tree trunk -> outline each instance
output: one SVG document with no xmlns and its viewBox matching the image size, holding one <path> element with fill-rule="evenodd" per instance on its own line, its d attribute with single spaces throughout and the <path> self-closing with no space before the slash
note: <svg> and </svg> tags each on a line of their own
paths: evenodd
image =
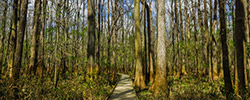
<svg viewBox="0 0 250 100">
<path fill-rule="evenodd" d="M 57 88 L 58 81 L 59 79 L 58 74 L 58 70 L 59 64 L 58 66 L 59 62 L 60 64 L 58 55 L 59 51 L 58 46 L 59 45 L 59 41 L 60 27 L 60 23 L 59 21 L 61 17 L 60 16 L 60 9 L 62 2 L 62 0 L 60 0 L 58 4 L 57 3 L 56 12 L 56 22 L 57 20 L 56 25 L 55 27 L 57 28 L 56 33 L 56 37 L 55 35 L 56 39 L 54 52 L 54 56 L 53 58 L 55 59 L 54 64 L 54 87 Z"/>
<path fill-rule="evenodd" d="M 101 47 L 100 40 L 101 36 L 100 38 L 101 32 L 101 0 L 99 0 L 98 9 L 98 33 L 97 31 L 98 35 L 98 39 L 97 37 L 98 41 L 98 46 L 97 57 L 97 69 L 100 69 L 98 67 L 100 67 L 100 51 Z M 97 73 L 98 73 L 98 72 L 97 71 Z"/>
<path fill-rule="evenodd" d="M 42 19 L 40 35 L 39 44 L 39 45 L 38 60 L 39 58 L 38 63 L 37 71 L 36 71 L 37 73 L 36 74 L 41 78 L 43 77 L 44 65 L 44 36 L 45 32 L 46 18 L 46 10 L 47 2 L 48 1 L 44 0 L 42 2 L 43 7 L 42 12 L 43 10 L 42 15 L 43 13 Z"/>
<path fill-rule="evenodd" d="M 173 63 L 174 75 L 176 75 L 177 77 L 178 73 L 177 75 L 178 67 L 176 58 L 175 45 L 175 35 L 179 36 L 177 35 L 178 33 L 177 34 L 178 25 L 178 21 L 177 6 L 177 0 L 173 1 L 176 3 L 174 4 L 175 6 L 174 5 L 175 18 L 174 17 L 175 21 L 174 26 L 174 30 L 172 38 L 173 50 Z"/>
<path fill-rule="evenodd" d="M 41 4 L 41 0 L 36 0 L 35 3 L 34 13 L 33 20 L 34 21 L 33 24 L 32 35 L 33 33 L 32 38 L 31 51 L 30 64 L 29 68 L 30 70 L 30 74 L 34 74 L 35 76 L 37 68 L 38 57 L 37 59 L 38 55 L 38 43 L 39 39 L 38 37 L 40 30 L 40 16 Z"/>
<path fill-rule="evenodd" d="M 236 12 L 235 29 L 236 43 L 237 61 L 237 68 L 239 83 L 239 93 L 242 97 L 244 99 L 246 95 L 246 78 L 245 74 L 246 62 L 246 47 L 245 45 L 246 41 L 245 36 L 247 33 L 247 8 L 247 1 L 245 0 L 236 0 Z"/>
<path fill-rule="evenodd" d="M 153 49 L 154 51 L 153 46 L 153 35 L 154 35 L 152 31 L 153 31 L 152 25 L 153 27 L 152 22 L 152 17 L 151 4 L 151 0 L 148 1 L 149 3 L 148 18 L 148 25 L 149 23 L 148 28 L 148 33 L 149 31 L 148 36 L 148 41 L 149 55 L 149 62 L 150 76 L 150 82 L 153 83 L 154 77 L 154 73 L 153 58 Z"/>
<path fill-rule="evenodd" d="M 87 67 L 89 72 L 88 71 L 88 75 L 90 79 L 91 81 L 92 79 L 92 75 L 94 71 L 93 71 L 95 63 L 95 28 L 96 30 L 95 21 L 95 7 L 94 0 L 88 0 L 88 46 L 87 53 L 88 53 L 87 55 L 88 63 Z"/>
<path fill-rule="evenodd" d="M 248 45 L 248 81 L 250 81 L 250 1 L 248 0 L 248 32 L 249 30 L 248 35 L 248 40 L 249 38 Z"/>
<path fill-rule="evenodd" d="M 216 23 L 217 25 L 217 4 L 218 6 L 217 2 L 219 1 L 215 0 L 214 3 L 213 18 L 211 30 L 211 36 L 212 34 L 211 39 L 212 37 L 211 46 L 211 68 L 212 66 L 211 71 L 213 80 L 217 80 L 219 77 L 218 78 L 218 73 L 217 68 L 218 70 L 217 63 L 217 57 L 216 59 L 217 53 L 217 48 L 216 44 L 217 46 L 216 40 L 213 35 L 214 34 L 216 33 L 215 28 Z"/>
<path fill-rule="evenodd" d="M 13 10 L 12 23 L 11 30 L 10 45 L 10 52 L 8 65 L 9 73 L 10 81 L 12 82 L 13 86 L 16 86 L 16 82 L 18 78 L 18 71 L 16 66 L 13 66 L 15 61 L 13 60 L 15 60 L 15 56 L 14 56 L 16 49 L 16 38 L 17 40 L 16 36 L 18 31 L 17 30 L 17 18 L 18 8 L 17 10 L 18 6 L 18 0 L 14 0 L 13 5 Z M 12 97 L 12 99 L 17 99 L 17 92 L 18 92 L 16 88 L 12 88 L 10 94 Z"/>
<path fill-rule="evenodd" d="M 18 8 L 17 10 L 18 6 L 18 0 L 14 0 L 13 5 L 13 12 L 12 21 L 11 32 L 10 43 L 10 47 L 9 52 L 10 50 L 9 55 L 9 60 L 8 64 L 9 74 L 10 79 L 13 81 L 15 80 L 15 76 L 13 76 L 13 73 L 14 69 L 13 71 L 14 56 L 16 49 L 16 43 L 17 27 L 17 18 Z"/>
<path fill-rule="evenodd" d="M 6 26 L 7 20 L 6 19 L 8 8 L 8 0 L 5 0 L 4 11 L 3 10 L 2 23 L 2 28 L 1 26 L 2 33 L 2 37 L 0 37 L 1 41 L 0 39 L 0 76 L 1 78 L 3 63 L 4 65 L 4 58 L 7 56 L 4 55 L 5 47 L 5 43 L 4 42 L 6 34 L 5 31 L 6 33 Z"/>
<path fill-rule="evenodd" d="M 19 73 L 22 63 L 22 57 L 23 45 L 24 35 L 26 27 L 27 12 L 28 4 L 28 0 L 23 0 L 22 3 L 22 5 L 20 17 L 20 24 L 18 28 L 17 38 L 16 45 L 16 50 L 14 60 L 15 62 L 13 64 L 13 72 L 12 72 L 14 80 L 17 80 L 19 77 Z"/>
<path fill-rule="evenodd" d="M 157 44 L 156 63 L 156 73 L 154 85 L 154 93 L 153 93 L 155 97 L 158 97 L 163 94 L 160 93 L 167 93 L 167 88 L 166 83 L 167 85 L 167 81 L 166 74 L 167 76 L 166 63 L 166 54 L 165 37 L 165 0 L 158 0 L 158 32 Z"/>
<path fill-rule="evenodd" d="M 107 50 L 108 54 L 107 62 L 108 64 L 108 69 L 107 67 L 108 74 L 110 72 L 111 64 L 111 51 L 110 53 L 111 45 L 111 39 L 110 26 L 110 22 L 109 13 L 110 15 L 109 11 L 110 9 L 109 4 L 109 0 L 108 1 L 108 5 L 107 3 L 108 7 L 107 15 L 108 19 L 108 31 L 107 29 L 108 33 L 107 31 L 108 35 L 108 52 Z"/>
<path fill-rule="evenodd" d="M 220 31 L 221 41 L 222 47 L 223 63 L 224 79 L 225 87 L 226 95 L 227 99 L 232 99 L 233 91 L 231 79 L 230 75 L 229 64 L 228 53 L 227 38 L 226 33 L 227 35 L 226 20 L 226 15 L 225 17 L 226 9 L 226 3 L 225 1 L 227 0 L 220 0 L 219 3 L 220 21 L 221 25 L 220 26 Z"/>
<path fill-rule="evenodd" d="M 250 81 L 250 1 L 248 0 L 247 4 L 248 2 L 247 6 L 248 4 L 247 9 L 247 14 L 248 28 L 248 32 L 247 33 L 249 34 L 246 35 L 247 41 L 247 50 L 246 48 L 247 52 L 247 56 L 246 54 L 247 58 L 247 66 L 246 70 L 247 68 L 247 73 L 245 74 L 247 74 L 246 78 L 247 76 L 247 81 Z"/>
<path fill-rule="evenodd" d="M 145 81 L 143 75 L 142 61 L 141 54 L 142 56 L 141 42 L 140 27 L 140 11 L 139 13 L 140 7 L 140 1 L 138 0 L 134 0 L 134 8 L 135 12 L 134 10 L 135 15 L 134 13 L 135 27 L 135 61 L 136 59 L 135 64 L 136 64 L 135 68 L 136 66 L 135 73 L 135 80 L 134 82 L 135 86 L 142 90 L 146 88 Z"/>
</svg>

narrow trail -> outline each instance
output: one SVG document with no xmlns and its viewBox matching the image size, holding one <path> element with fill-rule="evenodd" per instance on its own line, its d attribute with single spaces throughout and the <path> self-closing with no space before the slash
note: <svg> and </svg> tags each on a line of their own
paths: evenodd
<svg viewBox="0 0 250 100">
<path fill-rule="evenodd" d="M 121 77 L 118 84 L 115 89 L 109 100 L 136 100 L 136 94 L 133 88 L 131 79 L 130 79 L 129 75 L 127 75 L 121 74 Z"/>
</svg>

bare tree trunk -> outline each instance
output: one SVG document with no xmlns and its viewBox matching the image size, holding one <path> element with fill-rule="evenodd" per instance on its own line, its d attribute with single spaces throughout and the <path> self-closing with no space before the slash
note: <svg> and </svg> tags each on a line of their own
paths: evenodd
<svg viewBox="0 0 250 100">
<path fill-rule="evenodd" d="M 158 6 L 159 4 L 158 13 L 158 31 L 157 46 L 157 50 L 156 69 L 156 73 L 154 85 L 154 96 L 156 97 L 158 97 L 163 94 L 160 93 L 167 93 L 167 88 L 166 83 L 167 85 L 167 81 L 166 74 L 167 76 L 166 59 L 166 54 L 165 37 L 165 0 L 158 0 Z"/>
<path fill-rule="evenodd" d="M 205 40 L 204 37 L 203 33 L 202 35 L 203 31 L 204 27 L 203 29 L 204 25 L 203 27 L 203 21 L 201 7 L 201 0 L 198 0 L 198 17 L 199 15 L 198 19 L 199 27 L 199 32 L 201 35 L 201 40 Z M 201 51 L 203 58 L 202 56 L 200 61 L 198 61 L 198 69 L 200 70 L 197 70 L 198 72 L 198 77 L 200 77 L 200 72 L 198 71 L 202 71 L 204 69 L 202 68 L 201 67 L 201 63 L 200 65 L 201 61 L 203 64 L 202 60 L 203 62 L 205 57 L 206 56 L 203 51 L 203 49 L 202 47 L 201 49 L 202 51 L 202 53 Z M 197 49 L 199 55 L 200 51 L 199 52 L 200 47 L 198 45 L 198 51 Z M 201 42 L 202 46 L 204 46 L 204 42 L 203 44 L 204 41 Z M 196 56 L 198 57 L 197 60 L 199 57 L 200 55 Z"/>
<path fill-rule="evenodd" d="M 237 67 L 239 83 L 239 93 L 242 97 L 244 100 L 246 97 L 246 75 L 245 77 L 246 70 L 245 72 L 246 66 L 246 47 L 245 45 L 246 41 L 245 36 L 248 32 L 247 31 L 247 8 L 247 1 L 245 0 L 236 0 L 236 12 L 235 29 L 236 43 L 237 61 Z"/>
<path fill-rule="evenodd" d="M 45 32 L 46 18 L 46 11 L 47 1 L 45 0 L 43 0 L 42 4 L 43 6 L 42 11 L 43 17 L 42 15 L 41 28 L 40 35 L 39 46 L 38 59 L 40 60 L 38 60 L 37 75 L 41 78 L 43 77 L 44 65 L 44 36 Z"/>
<path fill-rule="evenodd" d="M 14 60 L 15 62 L 13 64 L 13 74 L 12 72 L 14 80 L 17 80 L 19 77 L 19 73 L 22 63 L 22 57 L 23 45 L 24 35 L 26 27 L 27 12 L 28 4 L 28 0 L 23 0 L 22 3 L 22 5 L 20 17 L 20 24 L 18 28 L 17 38 L 16 45 L 16 50 Z"/>
<path fill-rule="evenodd" d="M 54 65 L 54 87 L 57 88 L 58 80 L 59 80 L 58 73 L 58 69 L 59 65 L 57 65 L 61 62 L 59 62 L 59 58 L 57 53 L 59 53 L 58 44 L 59 46 L 59 41 L 60 27 L 60 21 L 59 23 L 60 17 L 60 10 L 62 2 L 62 0 L 60 0 L 58 4 L 57 2 L 56 11 L 56 25 L 55 27 L 57 28 L 56 33 L 56 37 L 55 35 L 56 39 L 54 53 L 54 60 L 55 58 Z"/>
<path fill-rule="evenodd" d="M 8 65 L 9 73 L 10 81 L 14 84 L 12 85 L 16 86 L 16 82 L 18 78 L 18 71 L 16 66 L 13 66 L 15 61 L 13 60 L 15 60 L 15 56 L 14 56 L 16 49 L 16 42 L 17 36 L 16 36 L 18 31 L 17 30 L 17 19 L 18 15 L 17 17 L 18 9 L 18 0 L 14 0 L 13 5 L 13 10 L 12 23 L 11 30 L 10 45 L 10 52 Z M 12 99 L 17 99 L 17 90 L 16 88 L 12 88 L 10 94 L 12 97 Z"/>
<path fill-rule="evenodd" d="M 109 11 L 110 9 L 109 4 L 109 0 L 108 1 L 108 5 L 107 3 L 108 7 L 108 12 L 107 10 L 108 14 L 107 16 L 108 18 L 108 33 L 107 31 L 108 35 L 108 52 L 107 50 L 108 54 L 108 60 L 107 58 L 108 67 L 107 69 L 109 74 L 110 71 L 111 65 L 111 50 L 110 52 L 111 46 L 111 39 L 110 26 L 110 22 L 109 13 L 110 15 Z"/>
<path fill-rule="evenodd" d="M 248 45 L 247 43 L 247 52 L 248 50 L 246 57 L 247 55 L 247 69 L 246 67 L 247 71 L 247 74 L 246 72 L 247 76 L 246 77 L 248 78 L 247 81 L 250 81 L 250 1 L 248 0 L 247 4 L 248 2 L 247 6 L 248 4 L 247 9 L 247 17 L 248 21 L 247 19 L 248 23 L 248 33 L 247 31 L 248 34 L 246 36 Z"/>
<path fill-rule="evenodd" d="M 2 21 L 2 25 L 1 29 L 2 31 L 2 37 L 0 37 L 1 41 L 0 39 L 0 76 L 1 78 L 3 63 L 4 65 L 4 59 L 6 56 L 5 54 L 4 56 L 5 47 L 5 43 L 4 42 L 6 34 L 5 31 L 6 33 L 6 26 L 7 20 L 6 19 L 8 7 L 8 0 L 5 0 L 4 11 L 3 12 Z"/>
<path fill-rule="evenodd" d="M 211 63 L 211 71 L 213 80 L 217 80 L 219 77 L 218 78 L 218 73 L 217 68 L 218 70 L 217 61 L 217 57 L 216 59 L 217 53 L 217 45 L 216 40 L 213 34 L 215 34 L 216 30 L 215 32 L 215 26 L 217 23 L 217 4 L 218 6 L 217 2 L 219 1 L 215 0 L 214 3 L 213 18 L 211 30 L 211 40 L 212 38 L 211 45 L 211 61 L 210 59 Z"/>
<path fill-rule="evenodd" d="M 194 61 L 196 70 L 196 75 L 198 76 L 199 75 L 199 71 L 197 70 L 199 70 L 198 65 L 199 67 L 198 63 L 199 65 L 198 60 L 198 48 L 197 43 L 198 39 L 197 41 L 197 32 L 198 34 L 197 26 L 196 22 L 197 23 L 196 21 L 196 17 L 193 17 L 194 27 L 194 35 L 195 49 L 195 57 Z M 194 13 L 193 15 L 196 16 L 197 15 L 196 10 L 197 12 L 196 8 L 193 7 Z M 197 6 L 196 0 L 195 1 L 193 4 L 193 6 Z"/>
<path fill-rule="evenodd" d="M 151 4 L 151 0 L 148 1 L 149 3 L 148 18 L 148 25 L 149 23 L 148 28 L 148 33 L 149 31 L 148 36 L 148 41 L 149 55 L 149 62 L 150 76 L 150 82 L 153 83 L 154 77 L 154 73 L 153 58 L 153 49 L 154 51 L 153 46 L 153 34 L 154 36 L 153 31 L 152 25 L 153 27 L 152 22 L 152 17 Z"/>
<path fill-rule="evenodd" d="M 41 12 L 40 14 L 41 8 L 41 0 L 36 0 L 35 3 L 35 7 L 33 19 L 34 23 L 33 24 L 32 35 L 33 33 L 32 37 L 32 41 L 31 50 L 30 65 L 29 67 L 30 71 L 30 74 L 34 74 L 35 76 L 37 68 L 38 57 L 37 59 L 38 55 L 38 43 L 39 39 L 38 37 L 40 30 L 40 16 Z"/>
<path fill-rule="evenodd" d="M 92 0 L 88 0 L 88 47 L 87 51 L 88 65 L 87 64 L 88 68 L 87 66 L 89 72 L 88 73 L 90 80 L 92 80 L 93 69 L 95 64 L 95 28 L 96 30 L 95 23 L 95 8 L 94 1 Z"/>
<path fill-rule="evenodd" d="M 179 58 L 176 59 L 175 44 L 175 34 L 177 38 L 178 37 L 177 33 L 178 35 L 177 31 L 178 27 L 178 21 L 177 6 L 177 0 L 173 1 L 175 2 L 174 10 L 175 14 L 175 17 L 174 30 L 172 38 L 172 43 L 173 41 L 172 45 L 173 43 L 173 64 L 174 62 L 173 67 L 174 71 L 174 75 L 178 75 L 178 71 L 177 73 L 178 69 L 178 64 L 177 66 L 178 61 L 176 60 Z M 178 49 L 178 46 L 177 47 Z"/>
<path fill-rule="evenodd" d="M 18 8 L 17 10 L 18 6 L 18 0 L 14 0 L 13 5 L 13 14 L 12 19 L 11 34 L 10 40 L 9 59 L 8 64 L 9 76 L 13 82 L 15 79 L 13 75 L 13 70 L 14 56 L 16 49 L 16 43 L 17 27 L 17 18 Z"/>
<path fill-rule="evenodd" d="M 134 13 L 135 27 L 135 57 L 136 63 L 135 61 L 136 66 L 135 73 L 135 80 L 134 82 L 135 86 L 142 90 L 142 89 L 146 88 L 145 80 L 144 79 L 143 75 L 142 60 L 141 56 L 142 52 L 141 46 L 141 42 L 140 27 L 140 11 L 139 13 L 140 6 L 139 8 L 140 4 L 140 1 L 138 0 L 134 0 L 134 8 L 135 12 L 134 10 L 135 15 Z"/>
<path fill-rule="evenodd" d="M 223 63 L 224 79 L 225 87 L 226 95 L 227 99 L 232 99 L 233 91 L 231 79 L 229 67 L 228 50 L 227 42 L 227 38 L 226 33 L 227 35 L 226 20 L 226 15 L 225 17 L 226 10 L 225 6 L 226 2 L 225 1 L 227 0 L 220 0 L 219 3 L 220 19 L 220 24 L 221 22 L 220 29 L 221 41 L 222 47 Z"/>
<path fill-rule="evenodd" d="M 97 31 L 98 35 L 98 46 L 97 57 L 97 71 L 99 68 L 98 67 L 100 67 L 100 52 L 101 46 L 100 42 L 101 36 L 100 38 L 101 32 L 101 0 L 99 0 L 98 9 L 98 33 Z M 98 72 L 97 73 L 98 75 Z"/>
<path fill-rule="evenodd" d="M 204 9 L 205 17 L 204 15 L 205 30 L 206 44 L 206 46 L 204 50 L 207 50 L 203 52 L 207 53 L 206 54 L 205 61 L 205 74 L 208 75 L 209 75 L 209 80 L 212 80 L 211 71 L 208 70 L 211 69 L 209 65 L 209 58 L 210 54 L 209 49 L 209 40 L 210 38 L 208 28 L 208 16 L 207 11 L 208 13 L 207 8 L 207 0 L 204 0 Z"/>
</svg>

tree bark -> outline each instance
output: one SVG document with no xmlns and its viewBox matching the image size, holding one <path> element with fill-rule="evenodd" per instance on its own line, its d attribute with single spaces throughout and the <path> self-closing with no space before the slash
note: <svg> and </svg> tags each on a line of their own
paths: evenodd
<svg viewBox="0 0 250 100">
<path fill-rule="evenodd" d="M 26 27 L 27 12 L 28 4 L 28 0 L 23 0 L 22 3 L 22 5 L 20 17 L 20 24 L 18 28 L 17 38 L 16 45 L 16 49 L 14 62 L 15 61 L 13 65 L 13 74 L 12 72 L 14 80 L 17 80 L 19 77 L 19 73 L 22 63 L 22 57 L 23 45 L 24 35 Z"/>
<path fill-rule="evenodd" d="M 8 63 L 9 75 L 10 79 L 13 81 L 15 80 L 15 76 L 13 76 L 13 73 L 14 69 L 13 71 L 14 56 L 16 49 L 16 43 L 17 27 L 17 18 L 18 8 L 17 10 L 18 6 L 18 0 L 14 0 L 13 5 L 13 14 L 12 18 L 11 33 L 10 40 L 9 59 Z"/>
<path fill-rule="evenodd" d="M 160 93 L 167 93 L 167 80 L 166 75 L 167 77 L 166 58 L 166 54 L 165 37 L 165 0 L 158 0 L 158 32 L 157 44 L 156 61 L 156 73 L 154 85 L 154 93 L 153 93 L 155 97 L 158 97 L 163 94 Z"/>
<path fill-rule="evenodd" d="M 149 3 L 148 18 L 148 25 L 149 23 L 148 28 L 148 33 L 149 31 L 148 36 L 148 41 L 149 55 L 149 63 L 150 77 L 150 82 L 153 83 L 154 77 L 154 73 L 153 58 L 153 53 L 154 55 L 153 50 L 154 50 L 153 47 L 153 34 L 154 36 L 153 31 L 152 25 L 153 27 L 152 22 L 152 17 L 151 4 L 151 0 L 148 1 Z"/>
<path fill-rule="evenodd" d="M 94 0 L 88 0 L 88 46 L 87 53 L 88 53 L 87 55 L 88 63 L 87 67 L 89 72 L 88 71 L 88 75 L 90 79 L 91 81 L 92 79 L 92 74 L 94 73 L 93 68 L 94 70 L 95 60 L 95 37 L 96 39 L 95 32 L 96 27 L 95 24 L 95 7 Z"/>
<path fill-rule="evenodd" d="M 15 58 L 16 46 L 16 42 L 17 36 L 16 36 L 18 31 L 17 30 L 17 26 L 18 14 L 17 16 L 18 12 L 18 0 L 14 0 L 13 4 L 13 8 L 12 23 L 11 30 L 10 45 L 10 52 L 8 65 L 9 73 L 10 81 L 12 82 L 13 86 L 16 86 L 17 81 L 18 77 L 18 72 L 16 71 L 18 71 L 16 66 L 14 66 Z M 11 91 L 10 94 L 12 98 L 10 99 L 15 99 L 19 98 L 17 96 L 17 92 L 18 92 L 16 88 L 13 88 L 9 91 Z"/>
<path fill-rule="evenodd" d="M 135 12 L 134 10 L 135 15 L 134 13 L 135 27 L 135 61 L 136 59 L 135 64 L 136 64 L 135 68 L 136 66 L 135 73 L 135 80 L 134 82 L 135 86 L 142 90 L 143 89 L 147 88 L 146 87 L 145 81 L 143 75 L 142 61 L 141 54 L 142 56 L 141 42 L 140 27 L 140 11 L 139 13 L 140 7 L 140 1 L 138 0 L 134 0 L 134 8 Z"/>
<path fill-rule="evenodd" d="M 6 33 L 6 26 L 7 20 L 6 19 L 8 8 L 8 0 L 5 0 L 4 11 L 3 10 L 2 23 L 2 28 L 1 26 L 2 33 L 2 37 L 0 37 L 1 41 L 0 39 L 0 76 L 1 78 L 3 63 L 4 65 L 4 58 L 7 56 L 4 55 L 5 47 L 5 43 L 4 42 L 6 34 L 5 31 Z"/>
<path fill-rule="evenodd" d="M 237 68 L 239 83 L 239 93 L 242 97 L 244 99 L 246 95 L 246 78 L 245 74 L 246 62 L 246 49 L 245 42 L 246 44 L 246 39 L 245 35 L 247 34 L 247 1 L 245 0 L 236 0 L 236 12 L 235 27 L 236 44 L 237 60 Z"/>
<path fill-rule="evenodd" d="M 225 17 L 226 9 L 226 0 L 220 0 L 219 3 L 220 20 L 221 26 L 220 24 L 220 29 L 221 41 L 222 47 L 223 63 L 224 79 L 225 87 L 226 95 L 227 99 L 232 99 L 233 93 L 232 83 L 231 80 L 229 67 L 228 50 L 227 42 L 227 38 L 226 34 L 227 36 L 226 20 L 226 15 Z"/>
<path fill-rule="evenodd" d="M 43 9 L 42 7 L 42 12 L 43 16 L 42 14 L 41 29 L 40 34 L 39 45 L 38 60 L 39 58 L 38 62 L 38 66 L 37 69 L 36 73 L 37 72 L 36 74 L 41 78 L 43 77 L 44 65 L 44 36 L 45 32 L 46 18 L 46 10 L 47 2 L 48 1 L 44 0 L 42 2 L 43 7 L 42 5 Z"/>
<path fill-rule="evenodd" d="M 38 37 L 40 30 L 40 16 L 41 12 L 40 14 L 41 8 L 41 0 L 36 0 L 35 3 L 34 13 L 33 20 L 32 38 L 31 51 L 30 63 L 29 67 L 30 71 L 30 74 L 34 74 L 35 75 L 36 73 L 37 67 L 38 57 L 37 59 L 38 55 L 38 43 L 39 39 Z"/>
</svg>

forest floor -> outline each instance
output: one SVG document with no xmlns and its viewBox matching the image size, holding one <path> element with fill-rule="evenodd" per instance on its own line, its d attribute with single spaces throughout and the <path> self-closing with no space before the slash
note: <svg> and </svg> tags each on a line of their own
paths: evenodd
<svg viewBox="0 0 250 100">
<path fill-rule="evenodd" d="M 17 87 L 13 87 L 11 83 L 8 79 L 9 78 L 4 78 L 0 79 L 0 100 L 9 99 L 11 98 L 10 93 L 11 89 L 16 88 L 18 89 L 18 98 L 21 99 L 29 99 L 34 100 L 44 98 L 42 99 L 55 100 L 73 99 L 82 100 L 87 100 L 85 99 L 94 100 L 102 100 L 107 99 L 107 98 L 111 93 L 119 77 L 116 77 L 115 81 L 110 80 L 109 76 L 107 74 L 99 75 L 98 79 L 95 79 L 91 81 L 87 81 L 84 77 L 84 75 L 67 74 L 66 72 L 67 75 L 61 75 L 64 76 L 68 76 L 66 77 L 60 77 L 58 81 L 57 87 L 55 89 L 53 82 L 53 74 L 50 78 L 50 76 L 44 78 L 43 83 L 39 82 L 39 78 L 36 77 L 30 78 L 25 77 L 21 76 L 17 84 Z"/>
<path fill-rule="evenodd" d="M 163 97 L 164 99 L 169 100 L 226 100 L 224 88 L 224 83 L 222 79 L 216 80 L 218 81 L 209 82 L 204 78 L 199 79 L 194 76 L 185 76 L 181 78 L 181 79 L 173 77 L 169 83 L 168 84 L 169 92 L 168 96 Z M 137 95 L 139 99 L 140 100 L 152 100 L 157 99 L 152 96 L 153 92 L 148 90 L 144 90 L 140 91 L 137 91 Z M 250 99 L 249 97 L 248 99 Z M 250 94 L 250 91 L 249 92 Z"/>
</svg>

